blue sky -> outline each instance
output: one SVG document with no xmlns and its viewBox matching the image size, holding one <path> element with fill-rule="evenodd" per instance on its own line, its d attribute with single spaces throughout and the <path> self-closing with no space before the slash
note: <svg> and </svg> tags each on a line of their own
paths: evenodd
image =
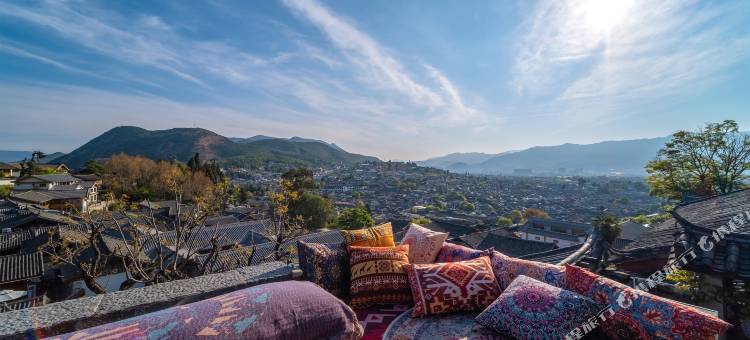
<svg viewBox="0 0 750 340">
<path fill-rule="evenodd" d="M 746 131 L 750 124 L 750 1 L 529 1 L 216 1 L 94 1 L 0 2 L 0 149 L 69 151 L 116 125 L 137 125 L 145 128 L 202 127 L 227 136 L 247 137 L 259 134 L 287 137 L 295 135 L 332 141 L 348 150 L 387 159 L 416 160 L 452 152 L 499 152 L 533 146 L 663 136 L 680 129 L 694 129 L 706 122 L 735 118 Z"/>
</svg>

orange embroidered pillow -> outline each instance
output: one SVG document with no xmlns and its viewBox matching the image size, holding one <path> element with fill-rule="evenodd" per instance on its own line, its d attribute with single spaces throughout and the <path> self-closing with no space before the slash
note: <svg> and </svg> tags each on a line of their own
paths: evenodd
<svg viewBox="0 0 750 340">
<path fill-rule="evenodd" d="M 436 232 L 413 223 L 411 223 L 408 230 L 405 235 L 400 244 L 407 244 L 410 246 L 409 255 L 410 262 L 416 264 L 423 264 L 434 263 L 437 256 L 444 242 L 449 237 L 448 233 Z"/>
<path fill-rule="evenodd" d="M 375 247 L 391 247 L 395 246 L 392 229 L 392 224 L 389 222 L 374 227 L 355 230 L 341 230 L 340 232 L 346 244 L 350 246 Z"/>
<path fill-rule="evenodd" d="M 429 264 L 413 264 L 404 266 L 408 276 L 415 306 L 412 313 L 414 317 L 465 311 L 481 311 L 492 303 L 500 294 L 500 288 L 493 273 L 490 258 L 483 256 L 476 259 L 466 261 Z"/>
<path fill-rule="evenodd" d="M 408 256 L 409 248 L 408 244 L 392 247 L 363 247 L 353 246 L 349 247 L 351 277 L 351 285 L 350 289 L 351 299 L 350 307 L 361 308 L 376 304 L 409 304 L 412 299 L 408 279 L 403 267 L 409 264 Z"/>
</svg>

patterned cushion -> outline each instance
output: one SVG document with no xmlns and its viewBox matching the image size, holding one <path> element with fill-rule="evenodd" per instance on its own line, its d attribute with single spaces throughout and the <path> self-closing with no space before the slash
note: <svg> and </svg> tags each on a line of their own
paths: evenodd
<svg viewBox="0 0 750 340">
<path fill-rule="evenodd" d="M 419 264 L 434 263 L 437 256 L 440 251 L 442 246 L 448 235 L 447 233 L 436 232 L 413 223 L 411 223 L 408 230 L 400 244 L 407 244 L 410 246 L 409 257 L 411 263 Z"/>
<path fill-rule="evenodd" d="M 508 335 L 499 334 L 493 330 L 483 326 L 476 322 L 475 318 L 478 313 L 467 313 L 445 314 L 437 316 L 429 316 L 421 318 L 413 318 L 411 312 L 407 311 L 396 318 L 382 337 L 382 340 L 419 340 L 423 339 L 434 340 L 515 340 Z"/>
<path fill-rule="evenodd" d="M 558 288 L 523 275 L 519 275 L 496 300 L 480 314 L 476 317 L 476 321 L 503 334 L 509 334 L 520 339 L 562 339 L 571 331 L 585 322 L 598 311 L 596 304 L 590 299 L 573 292 Z"/>
<path fill-rule="evenodd" d="M 395 246 L 392 228 L 392 226 L 390 222 L 373 227 L 355 230 L 341 230 L 340 232 L 346 244 L 350 246 L 377 247 L 391 247 Z"/>
<path fill-rule="evenodd" d="M 351 308 L 335 297 L 312 283 L 303 281 L 287 281 L 266 284 L 239 290 L 212 298 L 151 313 L 59 336 L 54 339 L 198 339 L 202 338 L 219 339 L 357 339 L 363 335 L 363 330 Z"/>
<path fill-rule="evenodd" d="M 298 250 L 299 264 L 305 279 L 317 284 L 337 297 L 346 299 L 348 297 L 350 272 L 348 251 L 343 243 L 322 244 L 318 243 L 307 243 L 300 240 L 297 244 Z"/>
<path fill-rule="evenodd" d="M 428 264 L 413 264 L 405 266 L 408 277 L 415 306 L 413 312 L 414 317 L 463 311 L 469 311 L 482 310 L 500 295 L 500 290 L 492 271 L 490 260 L 486 257 L 480 257 L 473 260 L 459 262 Z"/>
<path fill-rule="evenodd" d="M 478 250 L 471 248 L 447 242 L 444 242 L 435 261 L 439 263 L 450 262 L 455 262 L 469 260 L 477 258 L 481 256 L 491 256 L 494 249 L 490 248 L 486 250 Z"/>
<path fill-rule="evenodd" d="M 410 304 L 412 299 L 407 276 L 403 267 L 409 263 L 408 257 L 409 245 L 401 245 L 393 247 L 363 247 L 349 246 L 351 275 L 351 300 L 350 305 L 355 308 L 362 308 L 377 304 Z"/>
<path fill-rule="evenodd" d="M 519 259 L 507 256 L 497 251 L 494 251 L 492 257 L 493 270 L 501 288 L 504 289 L 519 275 L 524 275 L 549 284 L 559 288 L 567 288 L 566 282 L 565 267 L 533 261 Z"/>
<path fill-rule="evenodd" d="M 603 305 L 612 307 L 615 311 L 615 315 L 607 319 L 602 325 L 602 329 L 609 338 L 618 339 L 655 339 L 659 338 L 682 339 L 700 339 L 711 338 L 732 326 L 722 320 L 693 308 L 649 293 L 638 290 L 604 277 L 599 276 L 579 267 L 567 265 L 566 274 L 572 288 L 593 299 Z M 632 304 L 626 309 L 620 307 L 617 300 L 622 291 Z"/>
</svg>

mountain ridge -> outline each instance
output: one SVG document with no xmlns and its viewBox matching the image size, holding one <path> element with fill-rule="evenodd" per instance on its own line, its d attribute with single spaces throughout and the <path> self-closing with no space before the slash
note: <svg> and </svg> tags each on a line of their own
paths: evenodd
<svg viewBox="0 0 750 340">
<path fill-rule="evenodd" d="M 528 169 L 537 174 L 561 174 L 561 169 L 565 169 L 564 173 L 589 174 L 596 175 L 603 174 L 620 173 L 628 175 L 645 175 L 644 167 L 648 162 L 656 157 L 658 151 L 672 136 L 662 137 L 605 141 L 588 144 L 581 144 L 567 143 L 550 146 L 536 146 L 523 150 L 498 154 L 479 162 L 473 163 L 457 160 L 451 154 L 422 161 L 417 164 L 435 163 L 435 158 L 444 165 L 436 167 L 446 170 L 457 172 L 497 174 L 511 174 L 517 169 Z"/>
<path fill-rule="evenodd" d="M 245 143 L 239 143 L 209 130 L 198 128 L 175 128 L 163 130 L 149 130 L 134 126 L 118 126 L 103 133 L 57 160 L 75 168 L 83 166 L 89 159 L 105 159 L 120 153 L 142 156 L 153 159 L 176 159 L 184 162 L 198 152 L 203 160 L 216 159 L 230 164 L 244 166 L 259 166 L 268 162 L 291 163 L 299 165 L 318 165 L 330 163 L 348 163 L 364 161 L 379 161 L 374 157 L 354 154 L 333 147 L 322 141 L 307 142 L 273 138 L 262 138 Z"/>
</svg>

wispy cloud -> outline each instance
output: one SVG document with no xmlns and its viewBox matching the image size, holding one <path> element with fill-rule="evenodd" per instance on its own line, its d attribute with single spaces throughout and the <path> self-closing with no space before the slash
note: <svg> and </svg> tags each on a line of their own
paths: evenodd
<svg viewBox="0 0 750 340">
<path fill-rule="evenodd" d="M 431 76 L 441 91 L 437 91 L 429 84 L 423 84 L 417 81 L 409 73 L 404 65 L 391 53 L 368 35 L 357 29 L 354 25 L 343 18 L 335 14 L 314 0 L 284 0 L 285 4 L 306 18 L 324 32 L 329 39 L 343 54 L 351 64 L 361 68 L 361 79 L 381 89 L 392 90 L 407 97 L 415 104 L 431 110 L 447 110 L 452 118 L 462 118 L 468 113 L 476 112 L 472 108 L 465 106 L 456 87 L 451 83 L 449 79 L 432 66 L 426 66 Z"/>
<path fill-rule="evenodd" d="M 529 20 L 524 24 L 514 68 L 515 75 L 513 83 L 521 94 L 558 96 L 562 100 L 575 100 L 587 98 L 636 98 L 662 96 L 697 88 L 697 82 L 721 76 L 721 71 L 747 57 L 750 52 L 750 36 L 746 30 L 736 30 L 740 26 L 733 14 L 748 10 L 747 3 L 725 4 L 706 4 L 690 1 L 619 1 L 606 2 L 590 0 L 546 1 L 540 3 Z M 628 5 L 615 9 L 611 7 L 624 3 Z"/>
</svg>

